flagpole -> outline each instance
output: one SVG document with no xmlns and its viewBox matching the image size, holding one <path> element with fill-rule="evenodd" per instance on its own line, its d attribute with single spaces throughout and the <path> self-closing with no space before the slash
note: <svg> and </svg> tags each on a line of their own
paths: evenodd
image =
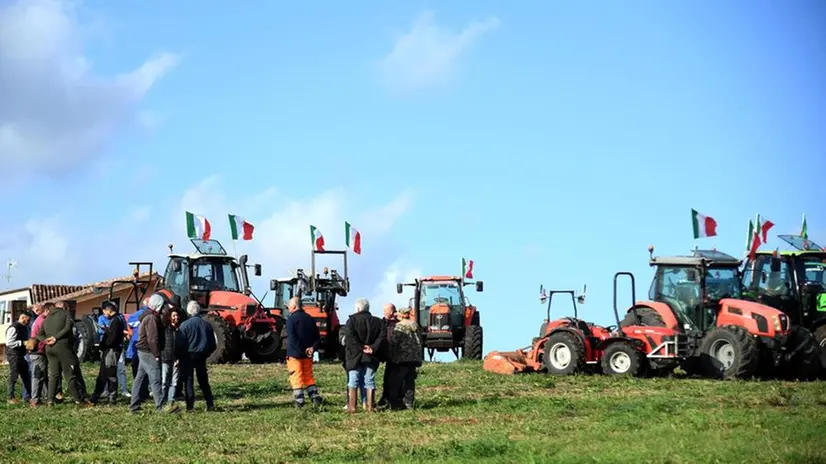
<svg viewBox="0 0 826 464">
<path fill-rule="evenodd" d="M 233 249 L 233 253 L 235 258 L 238 259 L 238 255 L 236 247 L 236 240 L 231 240 Z"/>
</svg>

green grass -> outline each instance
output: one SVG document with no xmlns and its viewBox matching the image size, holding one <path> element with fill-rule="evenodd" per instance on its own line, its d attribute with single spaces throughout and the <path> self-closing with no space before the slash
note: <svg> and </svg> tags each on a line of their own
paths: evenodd
<svg viewBox="0 0 826 464">
<path fill-rule="evenodd" d="M 205 413 L 201 402 L 196 414 L 163 415 L 149 412 L 133 417 L 124 406 L 79 410 L 67 404 L 53 409 L 0 405 L 0 462 L 226 462 L 369 461 L 606 462 L 702 463 L 707 462 L 826 462 L 826 390 L 822 382 L 809 383 L 722 381 L 690 379 L 613 379 L 599 375 L 556 378 L 543 375 L 501 376 L 484 372 L 477 361 L 446 364 L 428 364 L 421 369 L 418 384 L 418 410 L 348 415 L 344 412 L 344 372 L 338 364 L 317 367 L 319 385 L 328 402 L 323 411 L 294 410 L 283 365 L 212 366 L 211 375 L 219 412 Z M 93 384 L 92 365 L 86 365 L 86 382 Z M 2 369 L 0 379 L 5 389 L 7 370 Z"/>
</svg>

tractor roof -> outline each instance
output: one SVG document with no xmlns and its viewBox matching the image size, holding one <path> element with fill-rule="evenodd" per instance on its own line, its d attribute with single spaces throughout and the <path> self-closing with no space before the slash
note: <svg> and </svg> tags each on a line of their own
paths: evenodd
<svg viewBox="0 0 826 464">
<path fill-rule="evenodd" d="M 428 276 L 426 277 L 422 277 L 417 280 L 424 282 L 435 282 L 454 281 L 458 282 L 462 278 L 458 276 Z"/>
<path fill-rule="evenodd" d="M 666 265 L 675 266 L 700 266 L 704 265 L 717 266 L 727 266 L 736 267 L 740 265 L 740 260 L 730 255 L 714 250 L 694 250 L 692 256 L 664 256 L 654 257 L 650 259 L 650 266 Z"/>
<path fill-rule="evenodd" d="M 778 252 L 779 255 L 784 256 L 826 256 L 826 250 L 783 250 Z M 763 250 L 756 253 L 758 255 L 773 255 L 774 251 Z"/>
<path fill-rule="evenodd" d="M 229 256 L 221 244 L 216 240 L 204 240 L 192 239 L 191 242 L 196 249 L 196 253 L 190 254 L 179 254 L 171 253 L 168 257 L 186 258 L 193 260 L 205 258 L 221 257 L 233 259 L 233 257 Z M 172 245 L 170 245 L 171 250 Z"/>
</svg>

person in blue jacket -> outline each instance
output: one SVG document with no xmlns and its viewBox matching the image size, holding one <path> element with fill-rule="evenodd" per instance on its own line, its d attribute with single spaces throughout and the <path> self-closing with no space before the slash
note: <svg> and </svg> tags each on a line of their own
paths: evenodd
<svg viewBox="0 0 826 464">
<path fill-rule="evenodd" d="M 127 325 L 132 329 L 132 336 L 125 351 L 125 359 L 130 361 L 133 378 L 133 383 L 138 371 L 139 361 L 137 353 L 138 331 L 141 316 L 150 309 L 145 304 L 127 318 Z M 140 390 L 140 395 L 142 400 L 149 400 L 149 388 L 147 383 L 144 383 Z"/>
</svg>

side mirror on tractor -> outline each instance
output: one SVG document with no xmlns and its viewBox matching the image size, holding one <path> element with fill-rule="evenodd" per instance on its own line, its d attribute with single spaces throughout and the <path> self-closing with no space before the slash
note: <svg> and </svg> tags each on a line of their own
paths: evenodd
<svg viewBox="0 0 826 464">
<path fill-rule="evenodd" d="M 403 285 L 399 283 L 400 284 L 396 284 L 396 288 L 397 294 L 402 294 L 403 292 Z"/>
<path fill-rule="evenodd" d="M 475 283 L 476 291 L 479 292 L 483 292 L 484 286 L 483 281 L 478 281 Z"/>
<path fill-rule="evenodd" d="M 270 281 L 270 289 L 271 291 L 275 291 L 277 289 L 278 285 L 278 281 L 274 279 Z"/>
<path fill-rule="evenodd" d="M 254 267 L 254 274 L 256 277 L 260 277 L 262 274 L 262 268 L 261 264 L 255 264 Z"/>
</svg>

